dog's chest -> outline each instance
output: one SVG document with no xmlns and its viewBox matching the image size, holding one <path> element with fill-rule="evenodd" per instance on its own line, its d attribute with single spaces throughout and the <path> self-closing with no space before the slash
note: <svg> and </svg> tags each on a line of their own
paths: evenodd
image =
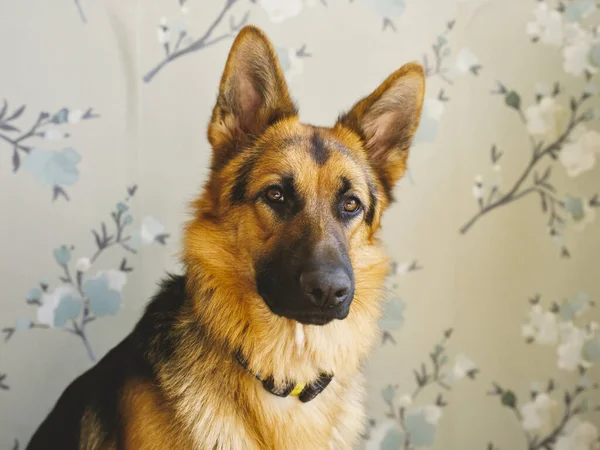
<svg viewBox="0 0 600 450">
<path fill-rule="evenodd" d="M 337 413 L 340 407 L 332 396 L 324 394 L 308 403 L 303 403 L 296 397 L 279 398 L 264 390 L 259 395 L 261 415 L 260 422 L 264 438 L 271 444 L 273 449 L 328 449 L 330 440 L 337 421 Z"/>
<path fill-rule="evenodd" d="M 334 382 L 317 397 L 308 403 L 303 403 L 296 397 L 279 398 L 263 389 L 256 392 L 259 403 L 261 434 L 272 449 L 300 450 L 317 449 L 339 449 L 343 450 L 353 448 L 357 436 L 362 430 L 363 413 L 362 402 L 362 387 L 358 381 L 346 389 Z"/>
</svg>

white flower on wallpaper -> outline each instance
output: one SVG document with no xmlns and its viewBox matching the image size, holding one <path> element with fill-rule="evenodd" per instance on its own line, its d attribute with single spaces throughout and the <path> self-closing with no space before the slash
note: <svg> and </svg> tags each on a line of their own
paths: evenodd
<svg viewBox="0 0 600 450">
<path fill-rule="evenodd" d="M 168 44 L 171 38 L 170 33 L 170 29 L 166 17 L 162 17 L 158 26 L 156 30 L 156 34 L 158 43 L 162 45 Z"/>
<path fill-rule="evenodd" d="M 522 326 L 522 336 L 529 340 L 535 341 L 541 344 L 553 344 L 557 342 L 559 334 L 558 331 L 558 318 L 556 314 L 550 311 L 545 311 L 539 303 L 532 306 L 532 308 L 528 315 L 528 322 Z"/>
<path fill-rule="evenodd" d="M 564 145 L 559 157 L 559 159 L 570 177 L 577 177 L 583 173 L 592 170 L 596 162 L 596 158 L 600 156 L 600 133 L 592 129 L 586 129 L 586 126 L 581 125 L 574 130 L 569 142 Z"/>
<path fill-rule="evenodd" d="M 533 11 L 533 19 L 527 25 L 526 32 L 534 41 L 562 49 L 564 71 L 575 76 L 589 76 L 597 72 L 600 65 L 600 36 L 593 24 L 598 21 L 588 20 L 591 16 L 597 14 L 598 6 L 593 0 L 573 0 L 566 5 L 562 3 L 546 0 L 540 0 Z"/>
<path fill-rule="evenodd" d="M 538 102 L 526 108 L 525 113 L 527 130 L 532 135 L 542 139 L 551 141 L 557 139 L 564 129 L 564 127 L 568 120 L 568 114 L 564 107 L 559 103 L 555 97 L 549 95 L 541 97 Z"/>
<path fill-rule="evenodd" d="M 473 73 L 475 67 L 477 71 L 481 67 L 479 61 L 478 57 L 467 47 L 463 47 L 458 53 L 455 61 L 453 66 L 448 70 L 447 75 L 449 79 L 453 80 L 462 75 Z"/>
<path fill-rule="evenodd" d="M 531 309 L 527 316 L 527 321 L 522 325 L 521 333 L 528 343 L 535 342 L 539 344 L 556 346 L 557 368 L 570 372 L 589 369 L 596 356 L 591 356 L 585 349 L 595 345 L 598 338 L 597 330 L 588 324 L 584 327 L 576 325 L 576 320 L 593 306 L 588 294 L 580 291 L 570 299 L 565 301 L 561 304 L 555 304 L 549 309 L 544 309 L 538 296 L 531 301 Z"/>
<path fill-rule="evenodd" d="M 286 20 L 294 17 L 300 14 L 305 7 L 311 7 L 317 5 L 317 0 L 256 0 L 257 4 L 265 10 L 270 20 L 274 23 L 280 23 Z"/>
<path fill-rule="evenodd" d="M 482 175 L 477 174 L 475 178 L 472 187 L 472 194 L 475 199 L 479 202 L 483 202 L 483 197 L 485 193 L 484 188 L 484 181 Z"/>
<path fill-rule="evenodd" d="M 561 344 L 557 348 L 557 355 L 558 357 L 557 364 L 560 369 L 570 372 L 582 369 L 588 369 L 593 365 L 585 359 L 584 348 L 588 340 L 593 341 L 595 334 L 576 326 L 571 322 L 565 322 L 560 325 Z"/>
<path fill-rule="evenodd" d="M 92 264 L 90 258 L 85 257 L 81 257 L 76 261 L 75 266 L 75 270 L 82 273 L 86 273 L 91 267 Z"/>
<path fill-rule="evenodd" d="M 522 426 L 524 430 L 531 431 L 536 431 L 539 433 L 550 433 L 560 421 L 562 414 L 559 403 L 549 395 L 544 392 L 537 395 L 530 401 L 523 404 L 520 409 L 522 418 Z"/>
<path fill-rule="evenodd" d="M 554 450 L 600 450 L 600 437 L 597 426 L 593 423 L 588 421 L 582 421 L 576 417 L 567 424 L 564 434 L 558 437 Z"/>
<path fill-rule="evenodd" d="M 569 23 L 565 25 L 565 45 L 563 51 L 564 63 L 563 67 L 566 72 L 576 76 L 580 76 L 586 73 L 592 74 L 596 73 L 598 65 L 593 57 L 593 53 L 600 44 L 600 36 L 598 36 L 596 31 L 583 28 L 578 22 L 573 23 Z"/>
<path fill-rule="evenodd" d="M 39 287 L 31 288 L 24 298 L 27 304 L 37 308 L 35 321 L 25 317 L 18 318 L 14 326 L 3 328 L 7 340 L 11 339 L 15 333 L 33 329 L 46 329 L 57 328 L 78 337 L 86 349 L 90 360 L 96 359 L 87 335 L 87 328 L 89 324 L 103 317 L 117 314 L 122 308 L 122 293 L 127 281 L 127 274 L 133 270 L 127 257 L 123 257 L 117 267 L 105 268 L 90 273 L 103 253 L 113 248 L 132 255 L 137 253 L 137 247 L 145 244 L 158 243 L 164 246 L 169 235 L 162 224 L 154 218 L 146 217 L 138 230 L 132 230 L 134 220 L 128 202 L 136 194 L 137 186 L 127 188 L 127 195 L 124 200 L 117 203 L 110 215 L 112 224 L 104 222 L 90 234 L 94 237 L 93 256 L 82 256 L 74 260 L 73 256 L 76 249 L 72 246 L 62 245 L 53 251 L 54 260 L 62 274 L 58 278 L 59 283 L 53 290 L 47 281 L 39 281 Z"/>
<path fill-rule="evenodd" d="M 587 72 L 590 73 L 595 73 L 597 69 L 590 64 L 590 54 L 592 47 L 592 41 L 585 39 L 565 46 L 563 53 L 564 59 L 564 63 L 563 67 L 566 72 L 576 76 L 580 76 Z"/>
<path fill-rule="evenodd" d="M 535 343 L 556 346 L 557 368 L 572 374 L 579 379 L 573 383 L 566 382 L 559 388 L 551 376 L 546 383 L 532 382 L 528 397 L 523 400 L 512 390 L 494 383 L 490 395 L 498 397 L 502 406 L 513 411 L 525 436 L 527 450 L 579 450 L 600 449 L 596 425 L 580 420 L 585 413 L 597 414 L 600 409 L 594 408 L 590 402 L 591 391 L 597 390 L 600 386 L 592 382 L 588 375 L 600 362 L 600 337 L 598 333 L 599 325 L 594 321 L 587 320 L 586 314 L 595 304 L 585 292 L 579 292 L 571 298 L 560 303 L 554 303 L 548 308 L 543 308 L 539 294 L 530 300 L 531 309 L 522 328 L 522 333 L 529 344 Z M 488 450 L 498 450 L 491 441 L 488 445 Z"/>
<path fill-rule="evenodd" d="M 143 244 L 147 244 L 156 241 L 157 237 L 163 235 L 165 231 L 164 225 L 153 217 L 148 216 L 144 218 L 141 225 L 140 234 L 141 239 Z"/>
<path fill-rule="evenodd" d="M 540 41 L 545 44 L 560 47 L 564 41 L 564 32 L 563 19 L 561 13 L 554 8 L 550 7 L 548 3 L 544 1 L 539 1 L 533 12 L 534 20 L 527 23 L 527 34 L 532 38 Z"/>
<path fill-rule="evenodd" d="M 472 377 L 477 371 L 477 365 L 471 358 L 464 354 L 462 353 L 457 355 L 451 368 L 443 377 L 444 381 L 448 382 L 450 384 L 455 383 L 462 380 L 466 377 Z"/>
</svg>

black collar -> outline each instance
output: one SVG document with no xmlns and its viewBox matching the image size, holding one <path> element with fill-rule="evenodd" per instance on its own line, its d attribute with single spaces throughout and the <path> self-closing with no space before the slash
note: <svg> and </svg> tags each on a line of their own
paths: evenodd
<svg viewBox="0 0 600 450">
<path fill-rule="evenodd" d="M 326 388 L 333 378 L 332 374 L 321 373 L 317 379 L 310 383 L 288 383 L 281 389 L 276 387 L 272 377 L 263 378 L 258 374 L 252 372 L 249 368 L 246 360 L 239 349 L 235 354 L 238 363 L 249 373 L 262 383 L 264 389 L 272 394 L 280 397 L 297 396 L 301 402 L 306 403 L 313 399 L 317 396 Z"/>
</svg>

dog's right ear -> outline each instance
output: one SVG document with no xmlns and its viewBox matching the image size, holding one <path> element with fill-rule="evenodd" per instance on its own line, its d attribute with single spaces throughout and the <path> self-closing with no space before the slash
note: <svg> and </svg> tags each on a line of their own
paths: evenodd
<svg viewBox="0 0 600 450">
<path fill-rule="evenodd" d="M 208 129 L 208 139 L 213 148 L 213 167 L 219 167 L 232 156 L 235 151 L 247 144 L 264 132 L 268 126 L 284 118 L 298 115 L 297 110 L 289 95 L 286 83 L 275 51 L 267 36 L 255 26 L 245 26 L 238 34 L 231 48 L 221 80 L 217 100 Z"/>
</svg>

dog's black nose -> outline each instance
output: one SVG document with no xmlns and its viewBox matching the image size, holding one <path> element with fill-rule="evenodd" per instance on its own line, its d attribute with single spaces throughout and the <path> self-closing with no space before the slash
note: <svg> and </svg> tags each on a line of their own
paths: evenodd
<svg viewBox="0 0 600 450">
<path fill-rule="evenodd" d="M 343 304 L 347 301 L 352 293 L 352 281 L 344 269 L 340 268 L 328 271 L 316 270 L 302 273 L 300 277 L 300 284 L 302 289 L 306 294 L 309 300 L 314 306 L 333 309 Z"/>
</svg>

